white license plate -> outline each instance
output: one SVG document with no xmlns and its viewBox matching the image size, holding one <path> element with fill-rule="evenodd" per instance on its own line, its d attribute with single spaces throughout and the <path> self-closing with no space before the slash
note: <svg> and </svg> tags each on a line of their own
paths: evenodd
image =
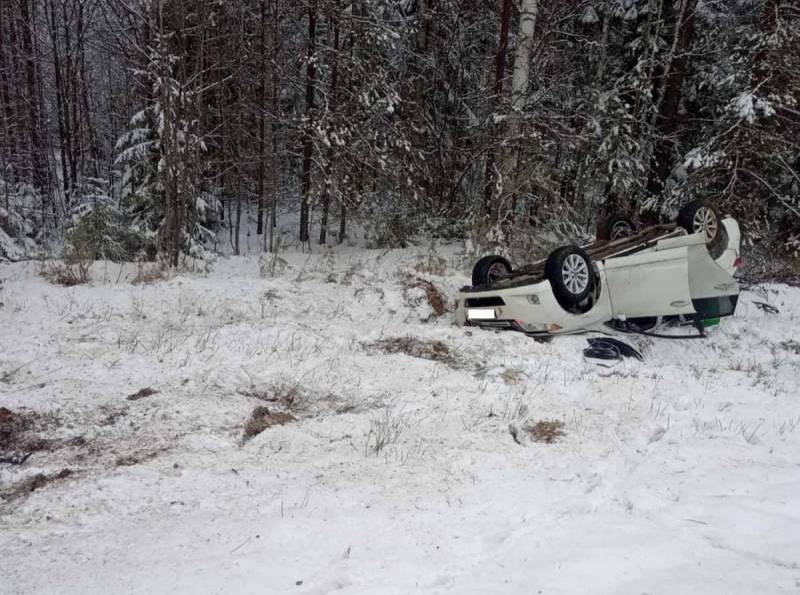
<svg viewBox="0 0 800 595">
<path fill-rule="evenodd" d="M 494 309 L 473 309 L 471 308 L 467 310 L 467 318 L 477 320 L 493 320 L 496 318 Z"/>
</svg>

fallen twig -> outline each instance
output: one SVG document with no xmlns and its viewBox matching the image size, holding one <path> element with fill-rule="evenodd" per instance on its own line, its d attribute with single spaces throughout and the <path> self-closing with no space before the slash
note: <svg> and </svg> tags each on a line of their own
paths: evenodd
<svg viewBox="0 0 800 595">
<path fill-rule="evenodd" d="M 21 455 L 4 456 L 0 457 L 0 464 L 23 465 L 32 454 L 32 452 L 28 452 L 27 454 Z"/>
<path fill-rule="evenodd" d="M 753 303 L 756 307 L 765 312 L 769 314 L 779 314 L 779 309 L 767 303 L 758 301 L 754 301 Z"/>
</svg>

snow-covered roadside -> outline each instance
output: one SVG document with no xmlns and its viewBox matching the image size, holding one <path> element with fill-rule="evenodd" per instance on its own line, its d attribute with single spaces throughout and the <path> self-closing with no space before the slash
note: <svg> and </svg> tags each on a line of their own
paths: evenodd
<svg viewBox="0 0 800 595">
<path fill-rule="evenodd" d="M 416 265 L 449 298 L 467 279 L 452 264 L 442 271 L 417 252 L 343 250 L 316 256 L 284 254 L 285 262 L 244 257 L 219 260 L 209 274 L 186 274 L 149 285 L 131 285 L 134 269 L 97 265 L 92 285 L 63 288 L 42 281 L 35 264 L 0 265 L 0 407 L 43 414 L 48 439 L 59 440 L 57 448 L 36 453 L 22 466 L 0 465 L 0 493 L 28 477 L 70 468 L 72 475 L 0 505 L 0 593 L 537 593 L 772 593 L 796 590 L 800 580 L 800 410 L 798 403 L 800 290 L 776 285 L 744 293 L 737 317 L 723 322 L 706 341 L 635 340 L 647 359 L 605 368 L 583 359 L 584 337 L 563 337 L 545 345 L 515 334 L 456 329 L 449 315 L 433 321 L 424 290 L 408 280 Z M 291 407 L 299 421 L 271 428 L 244 443 L 241 432 L 252 409 L 276 393 L 296 395 Z M 405 337 L 442 342 L 450 352 L 443 362 L 381 351 L 375 341 Z M 551 445 L 532 441 L 523 427 L 538 420 L 562 420 L 565 435 Z M 133 402 L 125 397 L 147 386 L 160 392 Z M 376 448 L 377 436 L 393 430 L 383 449 Z M 765 301 L 780 310 L 773 315 L 754 305 Z M 518 428 L 518 445 L 508 427 Z"/>
</svg>

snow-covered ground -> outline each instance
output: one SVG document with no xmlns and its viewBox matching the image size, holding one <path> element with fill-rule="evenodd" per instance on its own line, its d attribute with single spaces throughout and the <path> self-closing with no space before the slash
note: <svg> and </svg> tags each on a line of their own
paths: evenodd
<svg viewBox="0 0 800 595">
<path fill-rule="evenodd" d="M 280 260 L 250 256 L 218 260 L 208 272 L 188 272 L 149 284 L 131 284 L 137 267 L 96 264 L 91 284 L 67 288 L 45 282 L 36 263 L 0 264 L 0 406 L 33 420 L 26 432 L 51 442 L 21 465 L 0 465 L 0 593 L 476 593 L 796 593 L 800 585 L 800 289 L 774 285 L 746 291 L 736 317 L 722 322 L 705 341 L 672 341 L 632 338 L 647 359 L 604 367 L 583 358 L 584 337 L 561 337 L 545 345 L 517 334 L 456 329 L 449 313 L 435 320 L 419 278 L 432 282 L 449 300 L 466 280 L 466 265 L 451 248 L 444 264 L 419 250 L 369 251 L 345 248 L 319 255 L 287 254 Z M 243 427 L 257 405 L 288 412 L 297 419 L 243 441 Z M 553 443 L 536 442 L 525 429 L 541 420 L 563 421 L 563 435 Z M 39 473 L 52 478 L 64 468 L 73 471 L 27 494 L 18 488 Z M 145 387 L 159 392 L 136 401 L 126 398 Z M 778 313 L 762 311 L 754 302 L 774 305 Z"/>
</svg>

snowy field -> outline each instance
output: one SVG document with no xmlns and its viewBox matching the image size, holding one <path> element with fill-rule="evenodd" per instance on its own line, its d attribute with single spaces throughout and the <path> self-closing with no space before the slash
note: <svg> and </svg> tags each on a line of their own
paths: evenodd
<svg viewBox="0 0 800 595">
<path fill-rule="evenodd" d="M 134 284 L 137 267 L 95 264 L 91 284 L 66 288 L 45 281 L 36 263 L 0 264 L 0 415 L 17 424 L 16 445 L 35 450 L 23 465 L 0 464 L 0 594 L 413 593 L 798 593 L 800 581 L 800 289 L 771 285 L 744 291 L 737 316 L 712 329 L 708 340 L 668 341 L 632 337 L 647 359 L 603 367 L 582 357 L 586 337 L 562 337 L 544 345 L 518 334 L 458 329 L 449 313 L 436 318 L 428 300 L 429 281 L 450 303 L 470 265 L 450 250 L 445 262 L 430 259 L 425 250 L 375 251 L 344 249 L 320 255 L 286 254 L 279 260 L 247 257 L 220 259 L 210 269 Z M 266 407 L 279 423 L 245 440 L 247 422 L 256 407 Z M 540 421 L 555 421 L 553 435 L 529 431 Z"/>
</svg>

